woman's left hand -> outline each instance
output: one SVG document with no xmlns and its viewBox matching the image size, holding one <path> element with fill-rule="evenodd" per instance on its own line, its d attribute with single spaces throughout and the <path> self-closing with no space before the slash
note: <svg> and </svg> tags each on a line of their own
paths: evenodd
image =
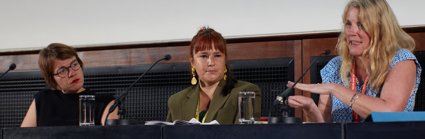
<svg viewBox="0 0 425 139">
<path fill-rule="evenodd" d="M 301 89 L 299 90 L 307 91 L 313 93 L 319 94 L 323 94 L 327 95 L 328 94 L 332 94 L 334 88 L 336 87 L 335 84 L 311 84 L 297 83 L 295 86 L 296 89 Z M 294 82 L 288 81 L 287 86 L 288 87 L 292 87 L 294 84 Z"/>
</svg>

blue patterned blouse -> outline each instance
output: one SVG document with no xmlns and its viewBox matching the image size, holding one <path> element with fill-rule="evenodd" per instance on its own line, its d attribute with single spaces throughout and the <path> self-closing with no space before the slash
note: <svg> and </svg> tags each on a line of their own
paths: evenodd
<svg viewBox="0 0 425 139">
<path fill-rule="evenodd" d="M 413 111 L 416 93 L 420 82 L 421 67 L 415 56 L 409 50 L 405 49 L 400 49 L 396 54 L 390 64 L 390 70 L 397 64 L 402 61 L 407 60 L 414 60 L 417 65 L 416 74 L 416 84 L 412 91 L 405 109 L 404 112 L 409 112 Z M 329 61 L 325 67 L 321 71 L 322 83 L 334 83 L 338 84 L 343 85 L 343 83 L 340 77 L 339 72 L 342 61 L 340 56 L 338 56 Z M 349 108 L 348 104 L 344 104 L 338 99 L 334 96 L 332 96 L 332 109 L 331 114 L 333 122 L 352 122 L 352 109 Z M 367 85 L 366 95 L 371 96 L 377 96 L 377 90 L 369 88 Z M 357 84 L 356 88 L 356 92 L 361 92 L 363 85 L 358 83 L 360 82 L 356 79 Z"/>
</svg>

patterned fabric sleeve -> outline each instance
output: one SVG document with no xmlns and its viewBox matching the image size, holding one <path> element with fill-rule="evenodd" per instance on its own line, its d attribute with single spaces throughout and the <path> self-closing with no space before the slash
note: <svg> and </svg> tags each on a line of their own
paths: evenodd
<svg viewBox="0 0 425 139">
<path fill-rule="evenodd" d="M 329 61 L 325 67 L 321 70 L 322 83 L 333 83 L 343 85 L 342 81 L 339 75 L 339 73 L 342 61 L 341 62 L 341 57 L 338 56 Z M 333 122 L 344 122 L 351 121 L 351 109 L 347 108 L 349 107 L 343 103 L 333 96 L 331 96 L 332 109 L 331 116 Z"/>
<path fill-rule="evenodd" d="M 338 83 L 339 78 L 339 70 L 341 63 L 341 57 L 338 56 L 330 60 L 326 65 L 320 72 L 322 80 L 322 83 Z"/>
<path fill-rule="evenodd" d="M 392 61 L 390 64 L 390 69 L 394 68 L 395 65 L 403 61 L 408 60 L 414 60 L 417 66 L 416 71 L 416 82 L 415 86 L 412 91 L 408 101 L 408 103 L 404 111 L 406 112 L 410 112 L 413 111 L 417 90 L 419 86 L 420 82 L 421 68 L 420 64 L 417 60 L 414 54 L 409 51 L 410 50 L 404 49 L 400 49 L 396 54 L 392 60 Z"/>
</svg>

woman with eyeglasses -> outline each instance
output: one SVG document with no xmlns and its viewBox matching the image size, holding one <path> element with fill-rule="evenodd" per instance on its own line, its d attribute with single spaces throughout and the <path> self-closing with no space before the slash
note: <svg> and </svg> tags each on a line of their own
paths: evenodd
<svg viewBox="0 0 425 139">
<path fill-rule="evenodd" d="M 76 50 L 68 45 L 57 43 L 52 43 L 47 48 L 43 48 L 39 53 L 39 58 L 38 65 L 43 76 L 50 89 L 46 89 L 39 92 L 34 95 L 34 98 L 20 127 L 54 126 L 68 126 L 70 125 L 79 126 L 79 95 L 95 95 L 95 108 L 95 125 L 104 125 L 104 123 L 108 109 L 113 103 L 113 95 L 106 95 L 96 94 L 88 90 L 83 87 L 84 83 L 83 63 L 77 54 Z M 117 109 L 114 112 L 110 114 L 109 119 L 117 119 Z"/>
</svg>

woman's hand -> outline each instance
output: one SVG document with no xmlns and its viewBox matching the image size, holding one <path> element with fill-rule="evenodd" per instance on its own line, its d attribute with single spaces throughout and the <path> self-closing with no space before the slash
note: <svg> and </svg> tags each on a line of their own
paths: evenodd
<svg viewBox="0 0 425 139">
<path fill-rule="evenodd" d="M 288 104 L 290 107 L 297 108 L 302 108 L 303 112 L 304 112 L 306 117 L 305 121 L 308 122 L 324 122 L 324 119 L 318 107 L 314 102 L 313 99 L 308 97 L 296 95 L 297 96 L 289 96 L 288 99 Z"/>
<path fill-rule="evenodd" d="M 309 98 L 304 96 L 297 95 L 295 96 L 289 96 L 288 99 L 288 105 L 291 107 L 296 108 L 300 108 L 308 110 L 312 109 L 311 108 L 316 106 L 317 107 L 312 99 L 313 98 Z"/>
<path fill-rule="evenodd" d="M 297 83 L 295 86 L 296 89 L 301 89 L 299 90 L 307 91 L 312 93 L 321 94 L 326 94 L 324 95 L 332 94 L 333 90 L 337 87 L 335 84 L 311 84 Z M 294 82 L 288 81 L 287 86 L 288 87 L 292 87 L 294 84 Z"/>
</svg>

